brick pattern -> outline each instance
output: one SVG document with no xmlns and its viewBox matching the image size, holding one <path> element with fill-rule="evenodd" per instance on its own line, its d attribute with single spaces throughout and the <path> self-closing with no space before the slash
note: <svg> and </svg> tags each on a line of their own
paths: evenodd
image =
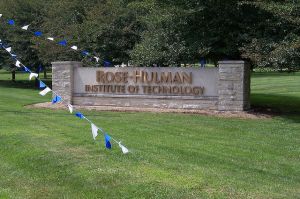
<svg viewBox="0 0 300 199">
<path fill-rule="evenodd" d="M 250 108 L 250 70 L 249 65 L 242 61 L 220 61 L 219 64 L 219 72 L 218 93 L 219 97 L 218 98 L 218 111 L 242 111 L 246 110 Z"/>
<path fill-rule="evenodd" d="M 74 67 L 81 67 L 83 63 L 79 62 L 65 61 L 67 62 L 53 62 L 52 65 L 52 90 L 58 94 L 68 103 L 72 103 L 73 85 L 73 73 Z"/>
<path fill-rule="evenodd" d="M 166 99 L 144 98 L 139 98 L 117 97 L 119 98 L 111 97 L 88 97 L 75 96 L 73 99 L 75 105 L 94 106 L 100 105 L 100 106 L 123 107 L 149 108 L 181 109 L 200 110 L 217 110 L 218 101 L 217 97 L 208 99 L 187 100 L 175 99 Z"/>
</svg>

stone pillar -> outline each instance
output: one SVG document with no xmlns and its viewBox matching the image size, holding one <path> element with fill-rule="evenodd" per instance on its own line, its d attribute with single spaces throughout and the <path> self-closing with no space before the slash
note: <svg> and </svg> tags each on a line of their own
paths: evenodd
<svg viewBox="0 0 300 199">
<path fill-rule="evenodd" d="M 219 97 L 218 98 L 218 111 L 242 111 L 246 110 L 250 108 L 250 66 L 243 61 L 219 61 L 219 72 L 218 93 Z"/>
<path fill-rule="evenodd" d="M 73 76 L 74 76 L 73 72 L 75 67 L 81 67 L 83 63 L 79 62 L 68 61 L 64 61 L 62 62 L 52 62 L 52 90 L 58 94 L 63 98 L 65 102 L 72 104 L 73 82 Z"/>
</svg>

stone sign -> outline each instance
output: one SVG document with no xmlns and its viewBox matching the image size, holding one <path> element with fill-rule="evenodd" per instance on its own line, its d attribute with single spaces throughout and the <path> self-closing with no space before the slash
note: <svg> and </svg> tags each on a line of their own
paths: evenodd
<svg viewBox="0 0 300 199">
<path fill-rule="evenodd" d="M 54 91 L 61 94 L 70 103 L 76 105 L 97 106 L 132 107 L 186 109 L 232 111 L 240 111 L 248 109 L 250 105 L 249 101 L 250 87 L 250 76 L 249 67 L 242 61 L 224 61 L 219 63 L 219 68 L 200 68 L 164 67 L 137 67 L 115 68 L 110 67 L 92 68 L 82 67 L 81 62 L 56 62 L 52 63 L 53 77 L 52 86 Z"/>
</svg>

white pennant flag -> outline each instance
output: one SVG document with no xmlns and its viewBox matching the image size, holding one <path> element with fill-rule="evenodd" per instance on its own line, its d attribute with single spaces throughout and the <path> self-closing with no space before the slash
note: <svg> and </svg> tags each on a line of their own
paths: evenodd
<svg viewBox="0 0 300 199">
<path fill-rule="evenodd" d="M 17 60 L 15 64 L 19 69 L 21 66 L 21 64 L 20 66 L 21 62 Z"/>
<path fill-rule="evenodd" d="M 93 124 L 91 124 L 91 126 L 93 138 L 95 141 L 96 136 L 97 138 L 98 132 L 98 127 Z"/>
<path fill-rule="evenodd" d="M 38 76 L 38 74 L 36 73 L 30 73 L 29 79 L 30 81 L 33 77 L 37 78 Z"/>
<path fill-rule="evenodd" d="M 53 41 L 54 41 L 54 38 L 50 37 L 49 37 L 46 39 Z"/>
<path fill-rule="evenodd" d="M 96 62 L 99 62 L 99 57 L 94 57 L 96 60 Z"/>
<path fill-rule="evenodd" d="M 68 104 L 68 108 L 71 114 L 72 112 L 73 114 L 73 106 L 70 104 Z"/>
<path fill-rule="evenodd" d="M 3 15 L 4 14 L 0 14 L 0 19 Z"/>
<path fill-rule="evenodd" d="M 121 144 L 121 142 L 119 142 L 119 146 L 122 150 L 123 154 L 125 154 L 129 153 L 129 151 L 126 147 Z"/>
<path fill-rule="evenodd" d="M 8 52 L 11 52 L 12 48 L 11 50 L 11 47 L 7 48 L 4 49 Z"/>
<path fill-rule="evenodd" d="M 23 26 L 22 29 L 24 30 L 28 30 L 29 26 L 30 25 L 25 25 L 27 26 Z"/>
<path fill-rule="evenodd" d="M 44 96 L 49 92 L 52 90 L 48 87 L 47 86 L 44 90 L 39 93 L 40 95 Z"/>
<path fill-rule="evenodd" d="M 72 46 L 71 49 L 76 50 L 78 50 L 78 47 L 76 46 Z"/>
</svg>

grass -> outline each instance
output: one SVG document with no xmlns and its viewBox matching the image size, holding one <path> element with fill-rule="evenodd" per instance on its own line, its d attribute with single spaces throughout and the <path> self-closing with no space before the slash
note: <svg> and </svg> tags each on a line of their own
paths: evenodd
<svg viewBox="0 0 300 199">
<path fill-rule="evenodd" d="M 33 82 L 28 82 L 23 74 L 17 74 L 17 83 L 10 83 L 8 73 L 0 71 L 0 184 L 0 198 L 138 198 L 276 198 L 298 198 L 300 193 L 300 149 L 299 145 L 300 131 L 300 91 L 299 86 L 300 74 L 255 74 L 252 78 L 252 104 L 257 107 L 269 107 L 280 111 L 279 115 L 271 119 L 237 119 L 198 115 L 155 113 L 128 113 L 83 111 L 86 115 L 116 138 L 121 139 L 132 152 L 128 155 L 122 155 L 117 146 L 110 150 L 105 150 L 103 138 L 98 137 L 97 142 L 93 141 L 89 124 L 73 116 L 62 110 L 30 109 L 23 107 L 26 105 L 50 100 L 50 96 L 40 97 L 37 90 L 33 88 Z"/>
<path fill-rule="evenodd" d="M 260 73 L 254 74 L 254 78 L 252 81 L 252 89 L 251 102 L 256 106 L 264 107 L 268 107 L 280 112 L 299 113 L 300 109 L 300 73 L 288 74 L 290 73 L 279 73 L 273 72 L 271 73 Z"/>
</svg>

